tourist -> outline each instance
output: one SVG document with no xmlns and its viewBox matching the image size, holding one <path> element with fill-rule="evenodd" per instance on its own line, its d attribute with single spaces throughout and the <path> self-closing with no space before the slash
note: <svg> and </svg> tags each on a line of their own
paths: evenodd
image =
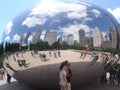
<svg viewBox="0 0 120 90">
<path fill-rule="evenodd" d="M 81 52 L 80 58 L 84 57 L 83 56 L 83 52 Z"/>
<path fill-rule="evenodd" d="M 54 53 L 54 57 L 57 58 L 57 50 L 54 50 L 53 53 Z"/>
<path fill-rule="evenodd" d="M 33 52 L 32 51 L 31 54 L 33 58 L 34 56 Z"/>
<path fill-rule="evenodd" d="M 59 49 L 58 53 L 58 57 L 61 57 L 61 53 Z"/>
<path fill-rule="evenodd" d="M 11 83 L 11 78 L 10 74 L 7 73 L 7 82 L 10 83 Z"/>
<path fill-rule="evenodd" d="M 71 90 L 71 81 L 72 73 L 70 68 L 70 64 L 68 63 L 66 64 L 67 68 L 67 73 L 66 71 L 67 75 L 67 90 Z"/>
<path fill-rule="evenodd" d="M 99 58 L 98 54 L 96 52 L 95 55 L 92 60 L 91 65 L 96 62 Z"/>
<path fill-rule="evenodd" d="M 67 80 L 66 76 L 67 74 L 66 73 L 67 67 L 65 66 L 60 67 L 62 66 L 60 66 L 59 79 L 60 90 L 67 90 Z"/>
<path fill-rule="evenodd" d="M 84 60 L 87 54 L 87 51 L 85 51 L 83 55 L 83 58 Z"/>
<path fill-rule="evenodd" d="M 115 73 L 114 69 L 112 69 L 109 71 L 110 75 L 110 84 L 113 85 L 115 84 Z"/>
<path fill-rule="evenodd" d="M 42 56 L 45 62 L 46 58 L 46 54 L 43 53 Z"/>
<path fill-rule="evenodd" d="M 49 52 L 49 56 L 51 57 L 52 56 L 51 53 L 51 49 Z"/>
<path fill-rule="evenodd" d="M 119 67 L 117 74 L 118 85 L 120 85 L 120 69 Z"/>
</svg>

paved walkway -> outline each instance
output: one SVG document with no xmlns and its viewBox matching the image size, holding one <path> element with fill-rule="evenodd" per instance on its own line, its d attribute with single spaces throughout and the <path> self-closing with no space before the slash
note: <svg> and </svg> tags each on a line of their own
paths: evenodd
<svg viewBox="0 0 120 90">
<path fill-rule="evenodd" d="M 90 59 L 90 55 L 86 55 L 88 56 L 84 59 L 81 59 L 80 57 L 80 53 L 74 51 L 68 50 L 65 50 L 61 51 L 61 53 L 62 56 L 58 58 L 50 57 L 48 57 L 48 51 L 44 51 L 44 52 L 47 56 L 49 60 L 44 62 L 41 61 L 39 56 L 37 55 L 34 57 L 32 57 L 30 52 L 28 52 L 24 53 L 24 57 L 21 57 L 17 58 L 16 56 L 16 59 L 26 59 L 26 62 L 31 64 L 30 65 L 28 68 L 23 67 L 19 67 L 17 62 L 15 62 L 12 56 L 7 60 L 4 62 L 9 62 L 9 63 L 14 69 L 19 70 L 16 76 L 18 76 L 18 80 L 21 80 L 28 83 L 32 85 L 43 86 L 45 85 L 47 88 L 47 85 L 51 87 L 57 87 L 58 85 L 58 76 L 55 74 L 58 74 L 59 68 L 60 63 L 63 61 L 67 60 L 71 63 L 71 67 L 73 75 L 72 79 L 72 83 L 76 85 L 76 86 L 80 86 L 82 84 L 86 84 L 86 82 L 88 82 L 98 78 L 99 77 L 103 74 L 105 73 L 104 68 L 100 60 L 99 60 L 95 63 L 92 65 L 90 65 L 91 60 Z M 7 90 L 8 87 L 9 88 L 15 87 L 19 88 L 18 90 L 22 90 L 20 88 L 21 84 L 20 85 L 15 82 L 14 83 L 9 85 L 7 84 L 2 85 L 0 88 L 0 90 Z M 95 84 L 92 86 L 96 88 L 98 87 L 100 88 L 104 86 L 105 85 L 100 86 L 100 87 Z M 83 90 L 88 90 L 89 89 L 85 87 L 85 89 L 84 88 L 84 87 L 83 86 Z M 91 86 L 88 87 L 92 89 L 90 90 L 93 90 Z M 80 89 L 76 89 L 76 90 L 80 90 L 81 88 Z M 22 89 L 24 86 L 23 84 Z M 16 90 L 18 89 L 13 89 Z M 105 89 L 100 89 L 103 90 Z M 43 53 L 42 51 L 41 53 Z M 5 87 L 6 89 L 4 89 Z M 94 90 L 96 90 L 95 88 Z M 45 82 L 42 82 L 43 81 Z"/>
<path fill-rule="evenodd" d="M 39 90 L 41 89 L 37 89 L 26 85 L 22 83 L 23 84 L 19 84 L 17 81 L 13 80 L 11 84 L 7 84 L 5 80 L 1 80 L 3 81 L 0 81 L 0 90 Z M 120 90 L 120 86 L 116 85 L 109 85 L 97 83 L 95 83 L 81 87 L 76 88 L 72 88 L 72 90 Z M 42 88 L 41 90 L 43 90 Z"/>
</svg>

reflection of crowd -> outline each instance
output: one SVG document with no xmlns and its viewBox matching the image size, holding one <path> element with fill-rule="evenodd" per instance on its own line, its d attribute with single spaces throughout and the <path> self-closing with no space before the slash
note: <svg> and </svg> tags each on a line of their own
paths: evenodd
<svg viewBox="0 0 120 90">
<path fill-rule="evenodd" d="M 105 71 L 106 69 L 106 73 L 100 78 L 101 83 L 105 83 L 113 85 L 116 84 L 118 84 L 119 86 L 120 82 L 120 69 L 117 65 L 119 64 L 117 64 L 119 60 L 119 57 L 111 54 L 105 54 L 103 53 L 101 57 L 102 59 L 101 58 Z"/>
<path fill-rule="evenodd" d="M 42 61 L 46 61 L 50 59 L 47 59 L 47 55 L 43 52 L 42 53 L 37 51 L 36 49 L 35 51 L 31 51 L 31 56 L 35 58 L 38 56 L 38 58 L 39 56 Z M 48 51 L 49 57 L 55 56 L 53 57 L 56 58 L 61 57 L 61 53 L 60 50 L 57 50 L 56 49 Z"/>
<path fill-rule="evenodd" d="M 100 79 L 101 83 L 104 83 L 113 85 L 117 84 L 120 85 L 120 67 L 119 69 L 117 68 L 110 67 L 112 68 L 106 72 Z"/>
<path fill-rule="evenodd" d="M 3 80 L 5 77 L 5 69 L 2 67 L 0 67 L 0 80 Z"/>
</svg>

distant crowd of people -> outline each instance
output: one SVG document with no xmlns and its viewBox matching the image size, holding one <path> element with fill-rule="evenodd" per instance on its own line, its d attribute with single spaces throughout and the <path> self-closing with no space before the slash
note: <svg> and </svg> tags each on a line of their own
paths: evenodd
<svg viewBox="0 0 120 90">
<path fill-rule="evenodd" d="M 0 80 L 5 80 L 7 76 L 7 83 L 11 83 L 11 75 L 7 73 L 7 71 L 2 67 L 0 67 Z"/>
<path fill-rule="evenodd" d="M 42 61 L 46 61 L 47 60 L 47 56 L 44 52 L 42 53 L 41 53 L 36 50 L 32 51 L 31 52 L 31 56 L 34 57 L 37 55 L 39 56 Z M 55 56 L 53 57 L 56 58 L 61 57 L 61 53 L 60 50 L 59 50 L 53 49 L 55 50 L 50 50 L 49 53 L 49 57 Z"/>
<path fill-rule="evenodd" d="M 0 67 L 0 80 L 3 80 L 5 77 L 5 69 L 2 67 Z"/>
</svg>

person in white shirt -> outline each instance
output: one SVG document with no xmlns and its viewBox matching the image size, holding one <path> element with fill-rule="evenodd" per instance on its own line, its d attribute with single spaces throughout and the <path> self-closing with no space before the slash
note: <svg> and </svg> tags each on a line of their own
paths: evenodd
<svg viewBox="0 0 120 90">
<path fill-rule="evenodd" d="M 62 66 L 60 69 L 59 76 L 59 80 L 60 90 L 67 90 L 67 82 L 66 75 L 67 75 L 66 71 L 67 67 L 66 66 Z"/>
</svg>

